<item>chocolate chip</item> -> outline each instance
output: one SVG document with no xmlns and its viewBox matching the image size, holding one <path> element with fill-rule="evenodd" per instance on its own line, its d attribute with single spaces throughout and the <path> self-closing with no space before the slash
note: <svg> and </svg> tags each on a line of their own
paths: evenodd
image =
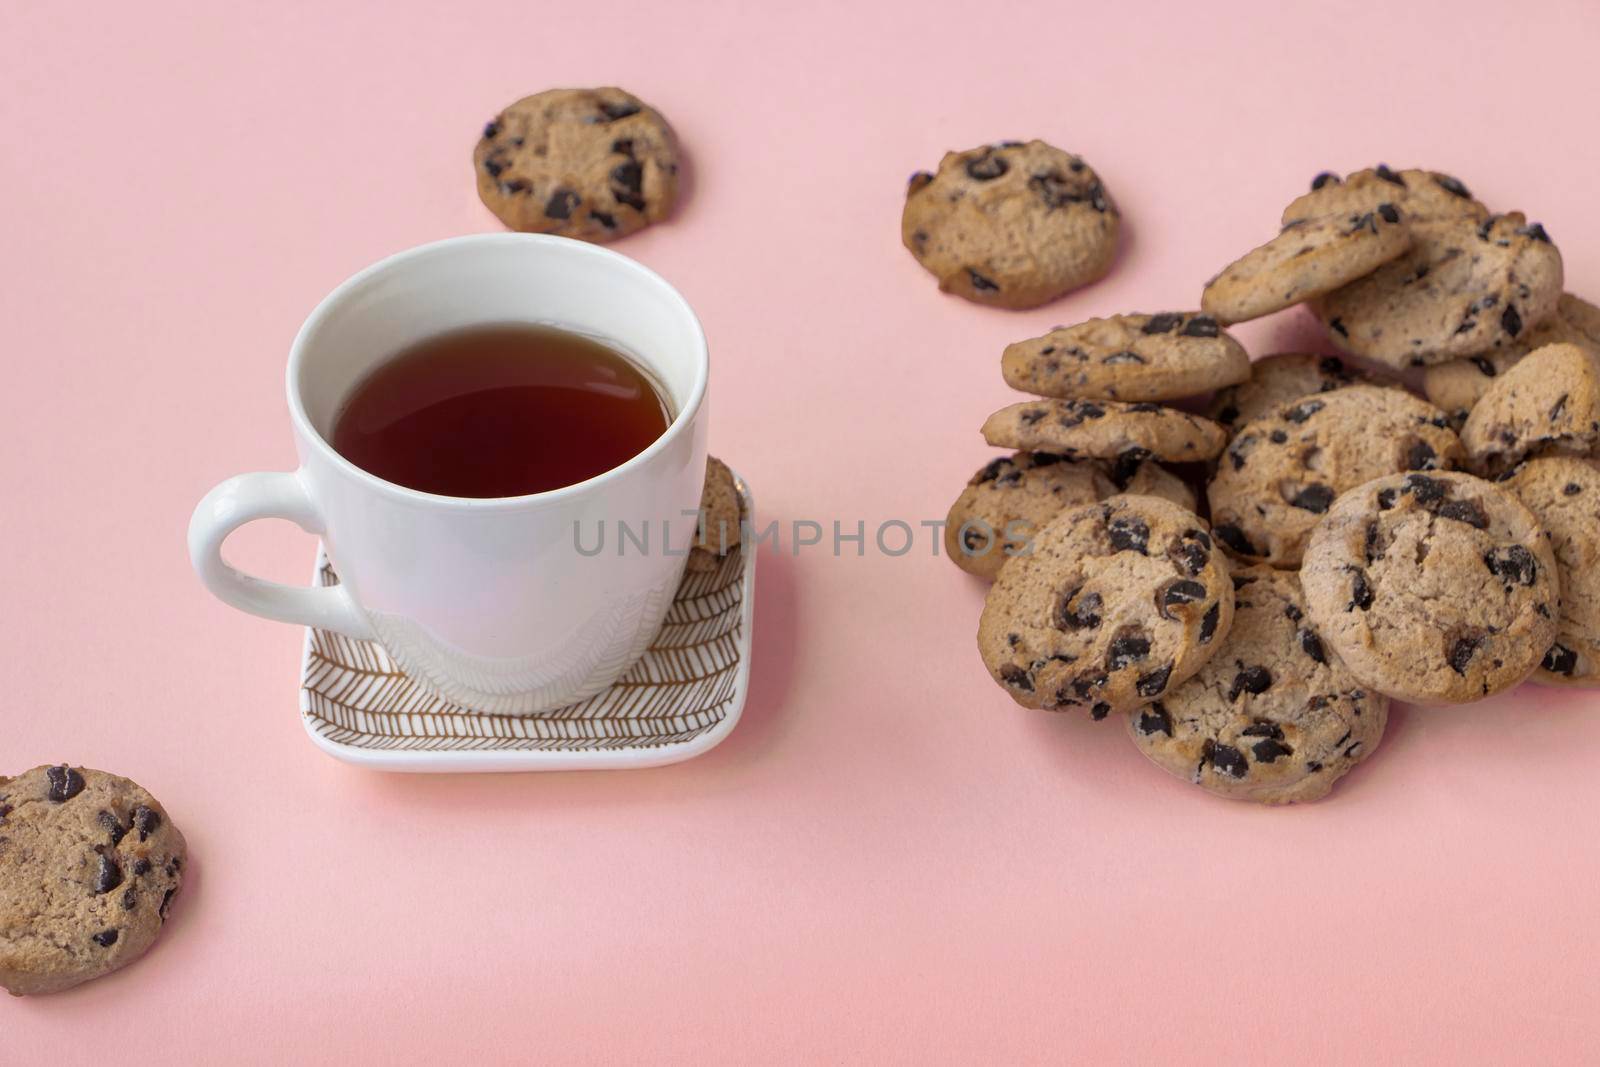
<svg viewBox="0 0 1600 1067">
<path fill-rule="evenodd" d="M 1110 704 L 1105 702 L 1096 702 L 1090 709 L 1091 718 L 1096 721 L 1100 721 L 1104 719 L 1109 715 L 1111 708 Z"/>
<path fill-rule="evenodd" d="M 162 901 L 158 909 L 159 916 L 164 920 L 167 915 L 168 908 L 172 900 L 176 893 L 176 889 L 169 889 L 164 893 Z"/>
<path fill-rule="evenodd" d="M 1173 662 L 1169 662 L 1162 667 L 1138 677 L 1135 684 L 1136 691 L 1140 696 L 1151 697 L 1159 696 L 1165 690 L 1174 666 Z"/>
<path fill-rule="evenodd" d="M 134 864 L 132 869 L 134 876 L 142 876 L 148 873 L 152 866 L 147 858 L 138 858 Z"/>
<path fill-rule="evenodd" d="M 1289 421 L 1298 424 L 1303 423 L 1313 415 L 1322 410 L 1325 406 L 1324 402 L 1319 400 L 1311 400 L 1300 403 L 1286 411 L 1283 417 Z"/>
<path fill-rule="evenodd" d="M 602 102 L 599 106 L 607 121 L 615 121 L 639 113 L 641 109 L 639 105 L 631 102 Z"/>
<path fill-rule="evenodd" d="M 1185 532 L 1182 538 L 1174 545 L 1169 553 L 1178 567 L 1190 576 L 1198 576 L 1208 565 L 1210 557 L 1209 538 L 1199 531 L 1190 530 Z"/>
<path fill-rule="evenodd" d="M 1315 632 L 1308 628 L 1303 628 L 1298 631 L 1298 639 L 1302 651 L 1315 661 L 1323 664 L 1327 662 L 1325 652 L 1319 637 Z"/>
<path fill-rule="evenodd" d="M 1273 444 L 1283 444 L 1287 442 L 1288 438 L 1286 432 L 1280 429 L 1276 429 L 1270 432 L 1269 438 Z"/>
<path fill-rule="evenodd" d="M 1330 329 L 1344 337 L 1348 337 L 1348 331 L 1340 318 L 1335 317 L 1329 321 L 1328 325 Z"/>
<path fill-rule="evenodd" d="M 97 821 L 110 837 L 112 845 L 119 844 L 127 832 L 113 813 L 106 810 L 100 810 L 97 815 Z"/>
<path fill-rule="evenodd" d="M 1322 172 L 1313 177 L 1311 184 L 1312 191 L 1318 190 L 1331 182 L 1337 184 L 1341 182 L 1340 176 L 1331 172 Z"/>
<path fill-rule="evenodd" d="M 610 149 L 612 153 L 625 155 L 631 157 L 634 155 L 634 142 L 632 138 L 614 140 L 611 145 Z"/>
<path fill-rule="evenodd" d="M 1379 549 L 1380 530 L 1377 522 L 1368 522 L 1364 534 L 1364 556 L 1367 563 L 1371 563 L 1381 556 Z"/>
<path fill-rule="evenodd" d="M 995 480 L 1002 471 L 1014 466 L 1012 460 L 1007 457 L 1001 457 L 989 462 L 974 478 L 970 484 L 977 485 Z"/>
<path fill-rule="evenodd" d="M 526 194 L 533 188 L 528 181 L 520 179 L 499 182 L 497 188 L 502 195 Z"/>
<path fill-rule="evenodd" d="M 1535 583 L 1538 573 L 1538 564 L 1533 554 L 1525 546 L 1513 544 L 1494 549 L 1484 555 L 1483 559 L 1490 572 L 1502 580 L 1530 587 Z"/>
<path fill-rule="evenodd" d="M 135 910 L 137 903 L 137 898 L 134 888 L 129 888 L 124 893 L 121 899 L 121 905 L 124 910 L 130 911 Z"/>
<path fill-rule="evenodd" d="M 118 940 L 119 932 L 115 929 L 106 929 L 91 936 L 91 940 L 98 945 L 102 947 L 109 947 L 115 944 Z"/>
<path fill-rule="evenodd" d="M 1448 665 L 1459 675 L 1464 676 L 1466 668 L 1476 652 L 1478 647 L 1482 640 L 1482 636 L 1465 636 L 1457 639 L 1451 647 L 1448 654 Z"/>
<path fill-rule="evenodd" d="M 1079 599 L 1076 609 L 1069 606 L 1079 590 L 1075 589 L 1058 600 L 1054 616 L 1054 624 L 1056 628 L 1065 631 L 1072 631 L 1098 628 L 1102 621 L 1100 610 L 1103 603 L 1100 593 L 1091 593 Z"/>
<path fill-rule="evenodd" d="M 1563 495 L 1568 496 L 1574 496 L 1580 494 L 1582 490 L 1581 486 L 1577 483 L 1568 482 L 1563 488 Z"/>
<path fill-rule="evenodd" d="M 1116 634 L 1109 646 L 1106 663 L 1106 669 L 1112 672 L 1126 668 L 1135 662 L 1148 657 L 1151 647 L 1150 639 L 1136 629 Z"/>
<path fill-rule="evenodd" d="M 1417 502 L 1427 509 L 1444 499 L 1448 492 L 1446 482 L 1421 475 L 1412 474 L 1407 476 L 1403 484 L 1403 491 L 1412 494 Z"/>
<path fill-rule="evenodd" d="M 1544 657 L 1541 665 L 1544 670 L 1571 677 L 1577 666 L 1577 655 L 1575 651 L 1560 644 L 1556 643 L 1549 649 Z"/>
<path fill-rule="evenodd" d="M 1009 165 L 1002 156 L 990 152 L 984 155 L 967 161 L 964 168 L 969 177 L 979 181 L 989 181 L 1003 176 L 1009 169 Z"/>
<path fill-rule="evenodd" d="M 630 160 L 613 168 L 610 174 L 612 195 L 620 203 L 640 211 L 646 210 L 646 203 L 642 195 L 642 167 L 638 162 Z"/>
<path fill-rule="evenodd" d="M 1170 715 L 1160 702 L 1155 702 L 1140 710 L 1134 721 L 1135 730 L 1142 736 L 1148 737 L 1158 733 L 1171 737 L 1173 733 Z"/>
<path fill-rule="evenodd" d="M 161 818 L 159 813 L 145 805 L 139 805 L 133 810 L 132 825 L 139 833 L 139 840 L 143 843 L 161 824 Z"/>
<path fill-rule="evenodd" d="M 1400 490 L 1390 487 L 1379 491 L 1376 498 L 1377 505 L 1380 511 L 1386 511 L 1392 509 L 1397 502 Z"/>
<path fill-rule="evenodd" d="M 1220 601 L 1211 606 L 1202 618 L 1201 626 L 1199 632 L 1199 643 L 1208 644 L 1213 638 L 1219 622 L 1220 612 Z"/>
<path fill-rule="evenodd" d="M 1142 334 L 1151 335 L 1168 333 L 1177 328 L 1182 321 L 1182 314 L 1166 312 L 1152 315 L 1142 328 Z"/>
<path fill-rule="evenodd" d="M 1334 491 L 1326 485 L 1314 484 L 1302 489 L 1288 501 L 1291 506 L 1314 513 L 1323 513 L 1327 511 L 1334 499 Z"/>
<path fill-rule="evenodd" d="M 967 272 L 969 276 L 970 284 L 975 291 L 984 292 L 999 292 L 1000 286 L 974 269 L 968 268 Z"/>
<path fill-rule="evenodd" d="M 1258 665 L 1244 668 L 1237 673 L 1228 693 L 1228 700 L 1233 701 L 1243 693 L 1258 695 L 1266 691 L 1272 685 L 1273 677 L 1267 668 Z"/>
<path fill-rule="evenodd" d="M 1224 523 L 1213 526 L 1212 533 L 1225 546 L 1242 555 L 1258 555 L 1257 550 L 1242 530 L 1236 525 Z"/>
<path fill-rule="evenodd" d="M 1021 667 L 1015 664 L 1008 663 L 1001 666 L 999 673 L 1003 683 L 1014 688 L 1029 692 L 1033 691 L 1034 683 L 1032 675 Z"/>
<path fill-rule="evenodd" d="M 1370 609 L 1373 603 L 1373 594 L 1364 571 L 1359 568 L 1347 565 L 1345 569 L 1351 574 L 1351 599 L 1345 610 L 1359 609 L 1364 611 Z"/>
<path fill-rule="evenodd" d="M 1485 357 L 1481 356 L 1475 356 L 1470 358 L 1473 364 L 1484 376 L 1492 378 L 1497 376 L 1497 371 L 1492 362 Z"/>
<path fill-rule="evenodd" d="M 1205 599 L 1207 592 L 1206 587 L 1201 582 L 1185 579 L 1180 579 L 1167 584 L 1157 598 L 1158 610 L 1162 617 L 1170 619 L 1174 617 L 1170 612 L 1170 608 L 1185 604 L 1197 603 Z"/>
<path fill-rule="evenodd" d="M 491 140 L 497 137 L 501 131 L 501 127 L 498 120 L 492 120 L 484 126 L 482 133 L 483 138 Z"/>
<path fill-rule="evenodd" d="M 5 819 L 11 812 L 15 810 L 13 805 L 4 802 L 0 799 L 0 824 L 4 823 Z"/>
<path fill-rule="evenodd" d="M 123 873 L 117 862 L 112 857 L 102 854 L 98 858 L 98 864 L 93 886 L 95 894 L 99 895 L 109 892 L 123 883 Z"/>
<path fill-rule="evenodd" d="M 1551 243 L 1550 237 L 1541 223 L 1537 222 L 1517 229 L 1516 233 L 1534 240 Z"/>
<path fill-rule="evenodd" d="M 1119 516 L 1108 523 L 1108 533 L 1111 544 L 1118 551 L 1133 551 L 1147 555 L 1148 549 L 1149 527 L 1143 520 L 1130 516 Z"/>
<path fill-rule="evenodd" d="M 580 203 L 580 195 L 569 189 L 558 189 L 549 198 L 544 208 L 544 214 L 549 218 L 561 220 L 569 219 L 572 213 Z"/>
<path fill-rule="evenodd" d="M 1447 192 L 1460 198 L 1469 199 L 1471 195 L 1467 187 L 1457 179 L 1447 174 L 1433 173 L 1433 177 L 1436 183 Z"/>
<path fill-rule="evenodd" d="M 1399 222 L 1400 217 L 1398 212 L 1392 204 L 1388 203 L 1381 203 L 1377 209 L 1377 213 L 1387 222 L 1392 224 Z"/>
<path fill-rule="evenodd" d="M 1248 767 L 1245 757 L 1238 749 L 1207 739 L 1204 743 L 1202 750 L 1203 761 L 1210 763 L 1217 772 L 1231 778 L 1239 779 L 1245 777 L 1248 771 Z"/>
<path fill-rule="evenodd" d="M 934 175 L 926 171 L 917 171 L 912 174 L 908 180 L 908 195 L 916 192 L 930 184 L 934 179 Z"/>
<path fill-rule="evenodd" d="M 1502 327 L 1507 334 L 1514 337 L 1518 335 L 1522 328 L 1522 320 L 1514 305 L 1508 303 L 1503 312 L 1500 320 Z"/>
<path fill-rule="evenodd" d="M 1200 338 L 1215 338 L 1219 336 L 1220 328 L 1216 319 L 1207 315 L 1196 315 L 1188 321 L 1180 332 L 1184 336 Z"/>
<path fill-rule="evenodd" d="M 1291 756 L 1294 749 L 1281 741 L 1273 738 L 1268 738 L 1256 742 L 1250 750 L 1258 763 L 1273 763 L 1277 758 Z"/>
<path fill-rule="evenodd" d="M 1437 453 L 1428 443 L 1419 439 L 1414 439 L 1405 454 L 1404 461 L 1406 470 L 1431 470 L 1437 467 Z"/>
<path fill-rule="evenodd" d="M 1380 179 L 1402 187 L 1406 185 L 1404 178 L 1392 170 L 1384 164 L 1380 163 L 1375 171 L 1375 175 Z"/>
<path fill-rule="evenodd" d="M 47 796 L 51 802 L 63 803 L 79 795 L 85 787 L 85 780 L 78 771 L 66 765 L 48 767 L 47 774 L 48 787 Z"/>
<path fill-rule="evenodd" d="M 498 179 L 507 167 L 506 163 L 499 159 L 489 157 L 484 159 L 483 166 L 486 172 L 493 178 Z"/>
<path fill-rule="evenodd" d="M 1251 737 L 1266 737 L 1278 739 L 1282 739 L 1284 735 L 1280 726 L 1272 721 L 1263 719 L 1257 719 L 1250 725 L 1241 730 L 1241 735 Z"/>
<path fill-rule="evenodd" d="M 1488 525 L 1488 517 L 1476 502 L 1467 500 L 1450 500 L 1442 503 L 1435 512 L 1440 518 L 1446 518 L 1465 523 L 1479 529 L 1486 529 Z"/>
</svg>

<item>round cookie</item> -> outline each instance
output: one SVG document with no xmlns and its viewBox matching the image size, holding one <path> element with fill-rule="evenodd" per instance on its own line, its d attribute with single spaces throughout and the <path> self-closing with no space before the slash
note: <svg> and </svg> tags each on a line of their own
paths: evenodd
<svg viewBox="0 0 1600 1067">
<path fill-rule="evenodd" d="M 142 956 L 160 933 L 172 898 L 181 888 L 186 851 L 184 839 L 160 804 L 135 782 L 104 772 L 64 766 L 38 767 L 11 778 L 0 777 L 0 984 L 15 996 L 55 993 L 121 968 Z"/>
<path fill-rule="evenodd" d="M 1155 497 L 1123 495 L 1065 511 L 1035 537 L 1031 554 L 1015 558 L 1001 570 L 985 601 L 978 632 L 979 651 L 992 676 L 1020 705 L 1037 708 L 1081 707 L 1096 719 L 1155 700 L 1200 668 L 1226 636 L 1233 614 L 1233 593 L 1225 561 L 1214 550 L 1200 518 L 1173 503 Z"/>
<path fill-rule="evenodd" d="M 1581 454 L 1592 452 L 1600 442 L 1600 363 L 1587 350 L 1571 344 L 1551 344 L 1538 349 L 1500 375 L 1469 413 L 1460 438 L 1476 469 L 1489 473 L 1501 472 L 1540 449 Z"/>
<path fill-rule="evenodd" d="M 1480 223 L 1466 217 L 1430 223 L 1427 227 L 1413 227 L 1414 243 L 1410 252 L 1316 301 L 1315 310 L 1339 349 L 1398 368 L 1427 365 L 1481 353 L 1514 342 L 1553 313 L 1563 284 L 1562 258 L 1540 224 L 1529 225 L 1521 213 L 1492 216 Z"/>
<path fill-rule="evenodd" d="M 1398 699 L 1421 704 L 1455 704 L 1476 700 L 1518 684 L 1532 673 L 1555 640 L 1561 589 L 1549 540 L 1535 518 L 1508 490 L 1463 473 L 1401 474 L 1377 479 L 1340 496 L 1310 539 L 1300 574 L 1309 616 L 1326 644 L 1364 685 Z"/>
<path fill-rule="evenodd" d="M 1046 397 L 1104 399 L 1132 402 L 1168 400 L 1191 396 L 1247 380 L 1251 368 L 1246 350 L 1208 315 L 1165 311 L 1157 314 L 1132 314 L 1093 319 L 1006 346 L 1001 361 L 1003 379 L 1015 389 Z"/>
<path fill-rule="evenodd" d="M 1488 209 L 1472 197 L 1467 187 L 1456 178 L 1440 172 L 1412 169 L 1396 172 L 1383 164 L 1356 172 L 1343 179 L 1328 171 L 1313 178 L 1310 191 L 1291 202 L 1284 210 L 1280 221 L 1286 226 L 1297 221 L 1336 215 L 1364 214 L 1387 202 L 1399 208 L 1413 225 L 1458 218 L 1481 220 L 1489 215 Z"/>
<path fill-rule="evenodd" d="M 1140 459 L 1150 456 L 1172 462 L 1200 461 L 1215 457 L 1227 441 L 1226 431 L 1208 419 L 1151 403 L 1050 399 L 1013 404 L 989 416 L 981 430 L 990 445 L 1029 451 L 1049 451 L 1075 458 L 1117 459 L 1131 455 Z"/>
<path fill-rule="evenodd" d="M 1341 493 L 1378 477 L 1398 472 L 1454 469 L 1466 459 L 1461 444 L 1441 411 L 1401 390 L 1372 385 L 1356 385 L 1287 402 L 1239 428 L 1219 462 L 1207 490 L 1214 538 L 1235 555 L 1281 567 L 1298 567 L 1312 529 Z"/>
<path fill-rule="evenodd" d="M 1422 382 L 1424 396 L 1462 423 L 1472 408 L 1499 376 L 1532 351 L 1552 343 L 1575 343 L 1600 355 L 1600 308 L 1566 292 L 1558 300 L 1555 312 L 1544 322 L 1528 331 L 1515 342 L 1479 355 L 1425 367 Z"/>
<path fill-rule="evenodd" d="M 1533 513 L 1550 537 L 1559 575 L 1561 600 L 1557 635 L 1531 680 L 1542 684 L 1600 687 L 1600 468 L 1594 461 L 1565 456 L 1532 459 L 1519 467 L 1502 482 Z"/>
<path fill-rule="evenodd" d="M 1233 262 L 1208 282 L 1202 294 L 1201 308 L 1225 324 L 1254 319 L 1326 294 L 1369 273 L 1406 252 L 1412 246 L 1412 235 L 1399 208 L 1385 201 L 1369 211 L 1291 220 L 1277 236 Z"/>
<path fill-rule="evenodd" d="M 978 470 L 949 510 L 944 531 L 945 549 L 953 563 L 969 573 L 992 580 L 1008 560 L 1026 551 L 1033 537 L 1056 516 L 1069 507 L 1093 503 L 1118 492 L 1099 463 L 1072 461 L 1056 454 L 1020 452 L 1008 457 L 997 458 Z"/>
<path fill-rule="evenodd" d="M 1232 627 L 1210 661 L 1188 680 L 1170 688 L 1163 698 L 1129 715 L 1129 731 L 1137 747 L 1158 766 L 1218 796 L 1272 804 L 1312 801 L 1325 796 L 1340 777 L 1373 752 L 1382 737 L 1388 714 L 1388 698 L 1363 687 L 1328 649 L 1308 620 L 1297 575 L 1257 566 L 1233 570 L 1235 609 Z"/>
<path fill-rule="evenodd" d="M 686 566 L 690 571 L 701 572 L 715 570 L 723 557 L 742 545 L 742 500 L 732 471 L 720 459 L 708 455 L 695 541 L 689 554 Z"/>
<path fill-rule="evenodd" d="M 1056 454 L 1022 452 L 996 459 L 978 470 L 949 510 L 944 531 L 945 552 L 960 569 L 991 581 L 1008 559 L 1027 551 L 1035 534 L 1068 507 L 1092 503 L 1120 493 L 1160 496 L 1192 511 L 1197 500 L 1187 484 L 1151 460 L 1138 461 L 1129 469 L 1111 473 L 1098 462 L 1070 460 Z"/>
<path fill-rule="evenodd" d="M 1118 210 L 1097 174 L 1082 159 L 1037 139 L 1026 143 L 1013 141 L 945 154 L 936 173 L 919 172 L 910 179 L 902 219 L 902 242 L 938 280 L 940 289 L 979 303 L 1017 309 L 1037 306 L 1102 277 L 1109 270 L 1117 249 L 1120 226 Z"/>
<path fill-rule="evenodd" d="M 528 96 L 508 106 L 485 126 L 473 154 L 480 199 L 507 226 L 517 231 L 555 234 L 595 242 L 610 241 L 668 217 L 677 196 L 679 155 L 674 133 L 661 115 L 638 98 L 618 88 L 555 89 Z"/>
<path fill-rule="evenodd" d="M 1377 379 L 1337 357 L 1306 353 L 1283 353 L 1267 356 L 1253 362 L 1249 380 L 1218 392 L 1208 407 L 1208 416 L 1231 431 L 1284 402 L 1316 393 L 1327 392 L 1350 385 L 1367 383 L 1396 388 L 1398 384 Z"/>
</svg>

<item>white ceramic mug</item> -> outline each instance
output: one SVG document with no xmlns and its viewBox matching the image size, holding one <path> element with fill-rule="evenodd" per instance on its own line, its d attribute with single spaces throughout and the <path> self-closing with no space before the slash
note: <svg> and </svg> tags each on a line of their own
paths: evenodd
<svg viewBox="0 0 1600 1067">
<path fill-rule="evenodd" d="M 399 253 L 355 275 L 328 295 L 304 323 L 291 348 L 287 373 L 288 404 L 301 467 L 293 473 L 250 473 L 226 480 L 196 507 L 187 536 L 192 563 L 207 588 L 226 603 L 261 616 L 381 642 L 408 675 L 450 701 L 490 713 L 526 713 L 555 709 L 605 690 L 641 656 L 658 631 L 678 585 L 695 526 L 704 477 L 708 359 L 704 334 L 687 301 L 660 277 L 624 255 L 552 235 L 489 234 L 445 240 Z M 663 436 L 626 463 L 579 484 L 522 497 L 479 499 L 446 497 L 407 489 L 369 474 L 336 453 L 329 443 L 335 418 L 354 387 L 378 364 L 421 339 L 470 324 L 542 322 L 603 339 L 633 355 L 663 389 L 675 415 Z M 228 533 L 251 520 L 284 518 L 321 537 L 341 583 L 327 588 L 299 588 L 253 578 L 227 565 L 220 552 Z M 647 551 L 631 540 L 620 550 L 617 523 L 649 532 Z M 605 548 L 594 552 L 604 522 Z"/>
</svg>

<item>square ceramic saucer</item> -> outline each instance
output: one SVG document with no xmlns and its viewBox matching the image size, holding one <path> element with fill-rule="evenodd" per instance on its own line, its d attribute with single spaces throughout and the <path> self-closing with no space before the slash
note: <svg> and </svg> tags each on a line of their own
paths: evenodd
<svg viewBox="0 0 1600 1067">
<path fill-rule="evenodd" d="M 308 627 L 302 657 L 299 706 L 303 725 L 314 744 L 337 759 L 369 768 L 408 772 L 484 772 L 638 768 L 684 761 L 715 747 L 732 731 L 743 709 L 749 684 L 756 552 L 734 549 L 710 572 L 686 572 L 659 635 L 640 661 L 611 688 L 583 702 L 550 712 L 527 715 L 484 714 L 429 694 L 402 672 L 380 645 Z M 318 550 L 316 584 L 331 585 L 339 580 L 325 554 Z M 736 475 L 744 515 L 753 515 L 750 488 Z"/>
</svg>

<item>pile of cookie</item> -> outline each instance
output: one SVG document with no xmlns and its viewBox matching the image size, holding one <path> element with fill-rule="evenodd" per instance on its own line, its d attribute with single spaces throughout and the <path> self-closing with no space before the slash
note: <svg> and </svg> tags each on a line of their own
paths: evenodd
<svg viewBox="0 0 1600 1067">
<path fill-rule="evenodd" d="M 1379 166 L 1341 178 L 1324 173 L 1284 210 L 1278 235 L 1231 263 L 1203 287 L 1199 311 L 1100 317 L 1007 346 L 999 361 L 1005 382 L 1035 396 L 991 414 L 981 428 L 987 444 L 1011 450 L 974 473 L 948 513 L 944 544 L 957 567 L 992 582 L 977 630 L 980 655 L 994 680 L 1021 706 L 1123 716 L 1134 744 L 1157 765 L 1218 795 L 1275 804 L 1318 799 L 1380 743 L 1391 699 L 1434 705 L 1469 703 L 1521 683 L 1600 686 L 1600 309 L 1564 292 L 1561 256 L 1543 227 L 1518 213 L 1493 214 L 1453 176 Z M 904 219 L 905 244 L 949 290 L 982 302 L 1026 307 L 1094 279 L 1115 243 L 1115 207 L 1096 176 L 1093 195 L 1065 202 L 1050 192 L 1062 153 L 1046 165 L 1046 146 L 1011 142 L 947 156 L 937 175 L 912 177 Z M 1334 353 L 1280 353 L 1252 362 L 1228 326 L 1302 304 L 1324 325 Z M 1036 243 L 1070 237 L 1081 247 L 1040 258 Z"/>
</svg>

